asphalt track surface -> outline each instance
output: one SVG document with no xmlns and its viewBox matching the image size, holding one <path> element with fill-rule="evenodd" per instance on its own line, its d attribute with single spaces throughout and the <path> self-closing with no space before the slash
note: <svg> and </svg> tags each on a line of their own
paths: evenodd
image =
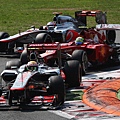
<svg viewBox="0 0 120 120">
<path fill-rule="evenodd" d="M 97 111 L 93 108 L 98 106 L 91 106 L 93 107 L 88 106 L 80 100 L 77 101 L 71 101 L 65 102 L 65 104 L 62 109 L 63 110 L 50 110 L 32 109 L 28 109 L 22 110 L 15 107 L 16 108 L 8 109 L 10 108 L 6 109 L 0 110 L 0 120 L 35 120 L 58 120 L 56 119 L 63 120 L 102 120 L 100 119 L 109 120 L 119 120 L 120 118 L 119 116 L 108 114 L 105 112 L 97 110 L 99 111 Z M 107 72 L 109 75 L 109 71 L 113 70 L 117 70 L 120 68 L 120 64 L 118 62 L 118 64 L 110 66 L 105 68 L 100 67 L 100 68 L 98 67 L 94 69 L 90 69 L 90 70 L 88 73 L 88 75 L 92 75 L 91 78 L 96 77 L 96 74 L 94 73 L 100 73 Z M 5 66 L 6 62 L 12 59 L 13 60 L 17 60 L 19 59 L 12 58 L 0 57 L 0 73 L 1 73 Z M 91 84 L 89 79 L 89 82 L 85 80 L 90 77 L 87 77 L 86 75 L 86 79 L 84 76 L 83 82 L 84 80 L 83 84 L 87 86 L 94 86 L 94 79 Z M 117 44 L 119 41 L 119 34 L 117 37 Z M 99 82 L 101 85 L 103 79 L 100 79 Z M 89 104 L 88 101 L 86 100 L 87 102 L 85 103 Z M 104 76 L 103 74 L 102 77 Z M 93 104 L 92 102 L 91 104 Z"/>
<path fill-rule="evenodd" d="M 80 100 L 76 101 L 66 101 L 62 109 L 58 110 L 51 110 L 35 109 L 20 109 L 17 107 L 10 108 L 0 109 L 0 120 L 24 120 L 22 119 L 29 120 L 57 120 L 55 119 L 64 120 L 87 120 L 85 119 L 92 120 L 98 120 L 106 117 L 107 120 L 113 120 L 112 118 L 116 118 L 115 120 L 116 120 L 120 117 L 116 116 L 107 114 L 104 112 L 99 111 L 95 111 L 94 106 L 90 107 L 88 106 Z M 118 62 L 118 64 L 107 66 L 108 67 L 101 66 L 93 69 L 93 68 L 90 69 L 87 75 L 83 77 L 83 83 L 84 88 L 87 87 L 91 86 L 96 83 L 94 82 L 93 81 L 95 80 L 92 80 L 92 83 L 90 80 L 86 80 L 90 77 L 92 78 L 97 76 L 95 75 L 103 73 L 100 77 L 104 76 L 104 72 L 107 72 L 109 75 L 109 71 L 113 70 L 117 70 L 120 68 L 120 64 Z M 0 57 L 0 73 L 4 69 L 6 62 L 10 60 L 14 60 L 15 61 L 19 59 L 10 58 Z M 97 80 L 97 83 L 103 83 L 101 81 L 105 80 L 104 79 L 100 79 L 99 82 Z M 82 89 L 83 91 L 86 89 Z"/>
</svg>

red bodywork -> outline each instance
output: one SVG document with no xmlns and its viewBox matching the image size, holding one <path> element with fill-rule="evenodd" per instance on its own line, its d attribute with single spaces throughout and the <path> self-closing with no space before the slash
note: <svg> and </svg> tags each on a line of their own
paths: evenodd
<svg viewBox="0 0 120 120">
<path fill-rule="evenodd" d="M 68 33 L 66 37 L 67 43 L 60 43 L 60 49 L 62 53 L 67 53 L 71 55 L 72 55 L 73 51 L 76 50 L 82 50 L 86 51 L 88 59 L 88 61 L 92 63 L 97 63 L 95 62 L 102 64 L 100 63 L 104 63 L 117 51 L 110 45 L 114 43 L 115 36 L 111 38 L 112 35 L 110 35 L 111 33 L 110 34 L 108 30 L 109 29 L 93 28 L 83 28 L 82 29 L 81 24 L 79 24 L 80 26 L 79 25 L 81 31 L 80 33 L 72 31 L 73 30 L 68 30 Z M 94 11 L 86 10 L 87 11 L 82 10 L 84 11 L 79 11 L 75 12 L 75 17 L 80 23 L 80 20 L 83 24 L 84 22 L 84 26 L 87 26 L 87 16 L 95 17 L 96 21 L 99 25 L 105 25 L 107 22 L 106 18 L 106 14 L 99 10 Z M 46 63 L 49 59 L 56 58 L 57 58 L 57 44 L 59 43 L 56 43 L 52 44 L 29 44 L 28 47 L 28 51 L 32 52 L 35 48 L 37 54 L 38 51 L 45 50 L 46 50 L 46 52 L 41 54 L 45 61 Z M 75 45 L 74 40 L 75 42 L 76 37 L 77 37 L 80 36 L 84 38 L 84 41 L 82 45 Z M 108 40 L 109 42 L 112 38 L 113 40 L 114 41 L 110 44 L 107 43 Z M 71 36 L 75 37 L 73 38 L 71 40 Z M 116 28 L 113 29 L 113 26 L 112 29 L 115 30 Z M 113 31 L 112 31 L 113 33 L 115 32 Z M 52 49 L 55 48 L 55 50 Z M 110 40 L 109 39 L 107 38 L 110 38 Z M 109 35 L 107 34 L 109 33 Z"/>
<path fill-rule="evenodd" d="M 101 63 L 105 63 L 108 59 L 114 52 L 114 49 L 108 45 L 106 44 L 98 43 L 94 43 L 96 42 L 89 40 L 91 41 L 86 40 L 82 45 L 75 45 L 75 43 L 74 42 L 64 43 L 60 43 L 60 46 L 59 48 L 62 54 L 63 53 L 67 53 L 71 55 L 72 54 L 74 50 L 82 50 L 86 51 L 88 57 L 88 61 L 92 63 L 96 62 Z M 37 55 L 41 50 L 47 50 L 44 53 L 40 54 L 44 59 L 47 64 L 48 59 L 49 60 L 55 58 L 57 58 L 57 49 L 56 51 L 57 46 L 59 43 L 56 43 L 52 44 L 29 44 L 27 48 L 29 52 L 33 52 L 33 50 L 36 51 Z"/>
</svg>

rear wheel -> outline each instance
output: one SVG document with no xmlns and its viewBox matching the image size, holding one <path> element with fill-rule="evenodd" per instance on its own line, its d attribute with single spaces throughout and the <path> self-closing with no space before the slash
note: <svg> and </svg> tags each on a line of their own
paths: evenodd
<svg viewBox="0 0 120 120">
<path fill-rule="evenodd" d="M 87 71 L 88 67 L 88 60 L 86 52 L 83 50 L 77 50 L 73 51 L 72 55 L 72 59 L 77 60 L 80 62 L 82 69 L 82 75 L 85 75 Z"/>
<path fill-rule="evenodd" d="M 74 60 L 69 60 L 71 61 L 67 61 L 65 64 L 63 69 L 65 73 L 66 78 L 65 82 L 68 88 L 72 87 L 76 87 L 80 86 L 81 80 L 81 66 L 79 62 L 80 61 Z"/>
<path fill-rule="evenodd" d="M 116 38 L 116 34 L 115 30 L 109 30 L 105 32 L 107 33 L 106 34 L 107 38 L 106 43 L 110 45 L 113 44 L 114 44 Z"/>
<path fill-rule="evenodd" d="M 65 90 L 63 78 L 60 76 L 51 76 L 49 79 L 49 90 L 50 94 L 55 94 L 56 96 L 55 101 L 54 99 L 53 106 L 63 105 L 62 104 L 64 103 L 65 99 Z"/>
<path fill-rule="evenodd" d="M 36 37 L 35 43 L 52 43 L 52 39 L 50 35 L 46 33 L 39 33 Z"/>
<path fill-rule="evenodd" d="M 5 69 L 16 69 L 20 67 L 20 61 L 8 61 L 6 64 Z"/>
<path fill-rule="evenodd" d="M 28 63 L 27 50 L 25 50 L 27 49 L 23 50 L 22 54 L 21 52 L 20 60 L 21 64 L 27 64 Z"/>
<path fill-rule="evenodd" d="M 13 83 L 17 76 L 17 74 L 13 72 L 7 72 L 3 73 L 1 77 L 2 77 L 2 81 L 1 81 L 3 86 L 6 86 L 7 84 L 8 88 L 10 87 L 8 85 L 11 85 Z M 18 61 L 9 61 L 6 63 L 5 70 L 17 70 L 20 66 L 20 62 Z"/>
</svg>

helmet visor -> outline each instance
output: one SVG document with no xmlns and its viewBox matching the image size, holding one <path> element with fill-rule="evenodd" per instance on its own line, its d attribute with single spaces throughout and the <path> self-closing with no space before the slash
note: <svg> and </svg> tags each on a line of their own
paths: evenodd
<svg viewBox="0 0 120 120">
<path fill-rule="evenodd" d="M 38 67 L 36 66 L 27 66 L 27 69 L 31 71 L 37 71 L 38 69 Z"/>
</svg>

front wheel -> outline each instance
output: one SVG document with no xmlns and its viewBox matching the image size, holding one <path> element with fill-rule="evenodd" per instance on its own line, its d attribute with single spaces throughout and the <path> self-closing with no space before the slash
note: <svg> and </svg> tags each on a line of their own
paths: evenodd
<svg viewBox="0 0 120 120">
<path fill-rule="evenodd" d="M 13 91 L 9 90 L 8 97 L 8 103 L 11 107 L 12 105 L 12 101 L 13 97 L 12 92 Z"/>
<path fill-rule="evenodd" d="M 0 51 L 2 52 L 6 52 L 7 54 L 8 51 L 9 46 L 8 48 L 9 44 L 8 46 L 9 43 L 8 42 L 0 42 Z M 0 32 L 0 40 L 3 39 L 10 37 L 8 36 L 10 35 L 6 32 Z"/>
<path fill-rule="evenodd" d="M 65 90 L 63 78 L 60 76 L 51 76 L 49 79 L 49 90 L 50 94 L 54 94 L 56 97 L 53 103 L 53 107 L 54 106 L 62 105 L 64 103 L 65 99 Z"/>
<path fill-rule="evenodd" d="M 39 33 L 36 37 L 35 43 L 52 43 L 53 42 L 51 36 L 49 34 L 45 33 Z"/>
<path fill-rule="evenodd" d="M 6 32 L 0 32 L 0 39 L 8 38 L 9 36 L 10 35 Z"/>
<path fill-rule="evenodd" d="M 64 66 L 63 70 L 65 74 L 66 77 L 65 82 L 67 87 L 69 88 L 73 87 L 77 87 L 80 86 L 81 80 L 81 66 L 79 62 L 80 61 L 74 60 L 69 60 L 71 61 L 67 61 Z"/>
</svg>

